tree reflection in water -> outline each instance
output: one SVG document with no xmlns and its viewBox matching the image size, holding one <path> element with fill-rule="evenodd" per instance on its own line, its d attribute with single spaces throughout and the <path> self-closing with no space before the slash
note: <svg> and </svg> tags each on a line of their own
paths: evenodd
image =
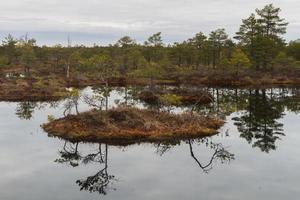
<svg viewBox="0 0 300 200">
<path fill-rule="evenodd" d="M 79 143 L 78 142 L 74 144 L 73 143 L 69 143 L 69 145 L 67 141 L 65 141 L 63 148 L 63 149 L 59 151 L 60 158 L 56 159 L 55 162 L 60 163 L 64 163 L 68 164 L 73 167 L 77 167 L 79 164 L 80 159 L 82 158 L 78 151 L 78 147 Z"/>
<path fill-rule="evenodd" d="M 211 116 L 217 116 L 224 119 L 235 112 L 237 116 L 232 119 L 240 134 L 240 137 L 246 140 L 254 148 L 258 148 L 263 152 L 268 153 L 272 150 L 277 150 L 276 142 L 286 135 L 284 133 L 283 125 L 280 121 L 288 110 L 295 113 L 299 113 L 300 109 L 299 96 L 299 88 L 292 88 L 248 89 L 226 89 L 228 88 L 218 89 L 213 88 L 208 90 L 214 98 L 214 101 L 208 105 L 201 105 L 192 109 L 204 115 Z"/>
<path fill-rule="evenodd" d="M 22 120 L 30 120 L 33 116 L 34 110 L 37 105 L 35 102 L 25 101 L 26 102 L 21 102 L 17 104 L 16 110 L 15 114 Z"/>
<path fill-rule="evenodd" d="M 233 119 L 240 133 L 240 137 L 246 139 L 246 141 L 254 147 L 258 148 L 263 152 L 269 153 L 272 150 L 276 150 L 276 141 L 283 136 L 285 136 L 283 128 L 283 124 L 278 121 L 284 116 L 285 109 L 285 105 L 284 101 L 288 99 L 281 96 L 277 96 L 272 92 L 274 91 L 270 90 L 268 94 L 266 90 L 253 90 L 255 91 L 249 90 L 248 104 L 245 109 L 245 110 L 240 112 L 238 117 L 234 117 Z"/>
<path fill-rule="evenodd" d="M 47 107 L 51 108 L 55 108 L 58 107 L 59 103 L 60 102 L 41 102 L 23 101 L 25 102 L 21 102 L 17 103 L 16 110 L 15 108 L 15 113 L 18 118 L 22 120 L 31 120 L 36 109 L 41 110 L 41 109 L 45 109 Z"/>
<path fill-rule="evenodd" d="M 232 160 L 234 160 L 234 154 L 230 153 L 221 143 L 216 143 L 211 140 L 211 138 L 207 137 L 206 138 L 196 139 L 190 139 L 185 142 L 188 144 L 190 155 L 192 158 L 205 173 L 207 173 L 213 168 L 213 164 L 216 160 L 223 164 L 224 163 L 228 163 Z M 212 150 L 213 152 L 208 162 L 205 163 L 198 158 L 194 152 L 193 144 L 197 144 L 200 146 L 204 144 L 204 145 L 208 150 Z M 161 156 L 167 152 L 176 145 L 180 145 L 181 141 L 175 141 L 172 143 L 159 143 L 154 145 L 156 148 L 156 153 Z"/>
<path fill-rule="evenodd" d="M 205 142 L 207 147 L 208 147 L 213 150 L 213 153 L 208 162 L 204 164 L 197 158 L 194 152 L 193 147 L 193 142 L 192 140 L 188 140 L 188 143 L 191 156 L 203 171 L 203 172 L 208 173 L 213 167 L 213 165 L 214 161 L 218 161 L 223 164 L 224 163 L 228 163 L 232 160 L 234 159 L 234 154 L 231 153 L 225 149 L 221 143 L 215 143 L 211 141 L 209 143 L 208 139 L 209 140 L 208 138 L 204 138 L 203 140 L 202 138 L 202 143 Z"/>
<path fill-rule="evenodd" d="M 54 161 L 60 163 L 65 163 L 73 167 L 78 167 L 81 163 L 83 164 L 98 163 L 101 167 L 99 171 L 95 174 L 82 179 L 77 180 L 76 182 L 79 186 L 81 190 L 85 190 L 91 192 L 97 192 L 100 194 L 106 195 L 109 189 L 116 190 L 111 187 L 112 181 L 116 180 L 114 175 L 110 175 L 108 172 L 108 146 L 109 145 L 105 144 L 103 150 L 101 144 L 99 144 L 97 152 L 85 155 L 81 155 L 78 149 L 79 143 L 71 143 L 66 141 L 62 149 L 58 152 L 60 157 Z"/>
<path fill-rule="evenodd" d="M 92 192 L 97 192 L 100 194 L 106 195 L 107 193 L 107 189 L 109 189 L 109 185 L 111 184 L 111 181 L 115 180 L 115 176 L 113 175 L 109 175 L 108 172 L 108 146 L 109 145 L 105 144 L 105 150 L 103 155 L 101 152 L 101 144 L 99 144 L 99 152 L 95 154 L 89 154 L 84 160 L 85 162 L 90 161 L 99 162 L 100 164 L 104 164 L 104 165 L 101 170 L 96 173 L 95 175 L 89 176 L 85 179 L 77 180 L 76 183 L 80 186 L 80 190 L 86 190 Z M 99 157 L 99 159 L 95 158 Z"/>
<path fill-rule="evenodd" d="M 99 171 L 94 174 L 82 179 L 78 179 L 76 182 L 80 188 L 80 190 L 83 190 L 91 192 L 96 192 L 102 195 L 106 195 L 109 190 L 117 190 L 113 186 L 114 182 L 117 180 L 114 175 L 109 174 L 108 153 L 108 145 L 99 143 L 96 153 L 90 153 L 85 155 L 79 152 L 79 143 L 64 142 L 63 149 L 59 151 L 59 158 L 55 160 L 55 162 L 69 165 L 73 167 L 77 167 L 81 164 L 87 165 L 88 164 L 99 164 Z M 188 156 L 192 157 L 203 171 L 207 173 L 211 170 L 213 165 L 214 161 L 219 161 L 222 163 L 227 163 L 234 159 L 234 155 L 225 149 L 222 144 L 218 143 L 214 143 L 207 138 L 202 139 L 194 140 L 188 140 L 187 142 L 189 149 L 190 154 Z M 193 145 L 196 142 L 200 144 L 205 144 L 205 148 L 206 147 L 213 150 L 213 153 L 207 164 L 204 164 L 197 158 L 194 152 Z M 165 153 L 170 149 L 174 147 L 181 142 L 177 140 L 177 142 L 165 144 L 154 144 L 158 151 L 156 151 L 159 155 L 163 155 Z"/>
</svg>

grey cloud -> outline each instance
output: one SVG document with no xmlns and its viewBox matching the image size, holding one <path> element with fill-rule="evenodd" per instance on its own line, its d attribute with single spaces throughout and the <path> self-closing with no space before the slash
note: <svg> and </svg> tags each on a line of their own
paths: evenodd
<svg viewBox="0 0 300 200">
<path fill-rule="evenodd" d="M 133 36 L 140 40 L 144 40 L 149 34 L 159 31 L 163 32 L 165 41 L 171 42 L 176 39 L 180 41 L 192 36 L 197 32 L 202 31 L 206 33 L 212 30 L 223 26 L 231 36 L 237 31 L 242 18 L 246 17 L 258 7 L 263 7 L 265 4 L 272 3 L 282 8 L 282 15 L 291 23 L 286 37 L 289 41 L 300 37 L 297 31 L 300 27 L 300 13 L 297 11 L 300 6 L 300 1 L 296 0 L 273 0 L 273 2 L 266 0 L 202 0 L 125 0 L 50 0 L 43 1 L 37 0 L 9 0 L 1 3 L 0 11 L 1 15 L 0 20 L 0 32 L 25 32 L 40 33 L 37 39 L 47 40 L 44 36 L 48 38 L 48 43 L 53 43 L 55 38 L 51 39 L 51 34 L 62 35 L 66 33 L 72 33 L 76 35 L 80 35 L 80 42 L 85 43 L 83 38 L 86 38 L 86 44 L 91 40 L 88 37 L 100 35 L 103 36 L 97 40 L 103 43 L 113 42 L 119 37 L 125 34 Z"/>
</svg>

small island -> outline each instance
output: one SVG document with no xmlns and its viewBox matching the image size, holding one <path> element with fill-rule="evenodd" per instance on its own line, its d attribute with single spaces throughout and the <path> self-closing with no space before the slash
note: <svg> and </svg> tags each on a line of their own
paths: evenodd
<svg viewBox="0 0 300 200">
<path fill-rule="evenodd" d="M 55 136 L 72 141 L 80 141 L 93 142 L 98 141 L 111 143 L 154 142 L 162 142 L 195 138 L 214 135 L 217 131 L 224 123 L 222 120 L 218 119 L 204 117 L 196 114 L 186 113 L 178 114 L 174 114 L 167 112 L 160 112 L 152 110 L 127 107 L 119 107 L 104 111 L 93 109 L 93 110 L 75 115 L 69 115 L 60 119 L 52 120 L 48 123 L 42 125 L 42 128 L 51 136 Z"/>
</svg>

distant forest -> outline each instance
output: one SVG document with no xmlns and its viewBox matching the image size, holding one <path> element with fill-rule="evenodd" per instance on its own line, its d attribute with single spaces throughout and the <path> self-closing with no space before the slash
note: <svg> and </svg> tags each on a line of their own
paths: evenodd
<svg viewBox="0 0 300 200">
<path fill-rule="evenodd" d="M 184 75 L 219 73 L 220 77 L 231 76 L 242 76 L 263 73 L 294 75 L 299 75 L 300 65 L 300 40 L 287 43 L 283 38 L 289 22 L 280 17 L 280 9 L 271 4 L 261 9 L 256 9 L 254 13 L 243 20 L 234 37 L 230 38 L 223 28 L 212 31 L 207 35 L 200 32 L 193 37 L 181 42 L 167 45 L 163 43 L 161 32 L 153 34 L 142 44 L 137 43 L 134 39 L 129 36 L 122 37 L 114 44 L 106 46 L 95 46 L 91 47 L 81 46 L 65 46 L 58 45 L 50 47 L 46 46 L 37 46 L 35 39 L 27 36 L 18 39 L 9 34 L 3 41 L 0 50 L 0 72 L 2 77 L 6 76 L 8 72 L 19 72 L 25 77 L 32 77 L 55 76 L 74 79 L 84 76 L 89 77 L 97 77 L 104 79 L 115 77 L 140 77 L 160 79 L 175 78 Z"/>
</svg>

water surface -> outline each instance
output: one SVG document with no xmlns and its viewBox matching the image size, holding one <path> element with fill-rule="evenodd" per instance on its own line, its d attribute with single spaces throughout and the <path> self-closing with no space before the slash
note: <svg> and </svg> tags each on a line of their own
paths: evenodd
<svg viewBox="0 0 300 200">
<path fill-rule="evenodd" d="M 47 121 L 48 114 L 57 117 L 61 117 L 64 109 L 64 102 L 50 103 L 34 103 L 30 102 L 16 103 L 0 102 L 0 128 L 0 170 L 2 175 L 0 181 L 0 199 L 7 200 L 15 200 L 19 199 L 28 200 L 64 200 L 69 199 L 76 200 L 84 199 L 88 200 L 101 199 L 200 199 L 226 199 L 230 200 L 251 199 L 297 199 L 300 194 L 300 174 L 298 170 L 300 166 L 300 154 L 299 147 L 300 141 L 299 90 L 295 88 L 251 89 L 228 89 L 206 88 L 213 96 L 215 101 L 208 105 L 198 105 L 194 109 L 204 114 L 216 115 L 226 119 L 226 123 L 218 135 L 208 138 L 190 141 L 183 141 L 179 144 L 137 144 L 125 147 L 121 147 L 102 144 L 90 144 L 85 143 L 73 144 L 58 138 L 49 137 L 39 126 Z M 148 107 L 143 103 L 133 99 L 129 96 L 133 89 L 127 91 L 123 89 L 112 90 L 109 100 L 110 107 L 123 102 L 130 103 L 142 107 Z M 172 109 L 174 113 L 190 109 L 190 107 Z M 87 105 L 80 103 L 79 107 L 81 111 L 88 109 Z M 90 93 L 90 87 L 85 92 Z"/>
</svg>

